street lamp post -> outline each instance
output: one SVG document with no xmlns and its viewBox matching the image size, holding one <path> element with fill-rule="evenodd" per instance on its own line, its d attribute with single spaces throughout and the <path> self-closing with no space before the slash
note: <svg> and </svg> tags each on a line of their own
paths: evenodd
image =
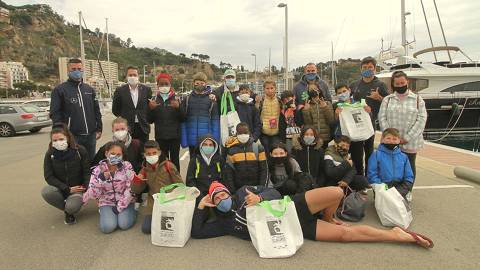
<svg viewBox="0 0 480 270">
<path fill-rule="evenodd" d="M 148 66 L 147 65 L 143 65 L 143 82 L 145 85 L 146 81 L 146 69 L 144 69 Z"/>
<path fill-rule="evenodd" d="M 256 54 L 252 53 L 251 56 L 254 56 L 254 72 L 255 88 L 255 92 L 257 92 L 257 67 L 256 58 Z"/>
<path fill-rule="evenodd" d="M 284 68 L 285 86 L 285 90 L 287 90 L 288 86 L 288 8 L 287 4 L 283 3 L 281 3 L 276 6 L 280 8 L 285 8 L 285 32 L 284 51 Z"/>
</svg>

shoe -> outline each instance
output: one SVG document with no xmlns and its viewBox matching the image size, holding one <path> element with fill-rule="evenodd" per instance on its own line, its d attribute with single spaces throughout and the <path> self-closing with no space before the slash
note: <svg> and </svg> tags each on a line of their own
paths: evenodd
<svg viewBox="0 0 480 270">
<path fill-rule="evenodd" d="M 67 225 L 72 225 L 76 223 L 76 219 L 74 215 L 66 213 L 65 214 L 65 218 L 64 223 Z"/>
</svg>

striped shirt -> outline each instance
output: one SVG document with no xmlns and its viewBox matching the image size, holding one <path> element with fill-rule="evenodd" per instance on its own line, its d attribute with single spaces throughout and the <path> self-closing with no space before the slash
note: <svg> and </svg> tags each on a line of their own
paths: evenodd
<svg viewBox="0 0 480 270">
<path fill-rule="evenodd" d="M 427 119 L 427 113 L 424 100 L 421 97 L 409 90 L 408 94 L 405 98 L 401 99 L 394 93 L 389 95 L 383 99 L 378 116 L 380 127 L 382 131 L 388 128 L 394 128 L 398 129 L 402 138 L 409 142 L 401 146 L 402 151 L 410 153 L 415 153 L 422 148 L 424 143 L 423 134 Z"/>
</svg>

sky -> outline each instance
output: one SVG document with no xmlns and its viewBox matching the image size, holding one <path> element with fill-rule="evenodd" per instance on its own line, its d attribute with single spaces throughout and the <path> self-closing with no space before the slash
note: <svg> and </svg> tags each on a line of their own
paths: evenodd
<svg viewBox="0 0 480 270">
<path fill-rule="evenodd" d="M 109 18 L 109 31 L 125 40 L 130 37 L 136 47 L 163 48 L 176 54 L 184 53 L 188 56 L 194 53 L 208 54 L 211 62 L 217 64 L 221 61 L 230 63 L 234 66 L 243 65 L 249 70 L 253 70 L 255 57 L 251 55 L 256 53 L 257 67 L 258 71 L 268 66 L 269 47 L 271 50 L 271 63 L 279 68 L 283 64 L 283 47 L 285 32 L 285 9 L 276 7 L 282 0 L 192 0 L 138 0 L 134 1 L 114 0 L 85 0 L 77 1 L 55 0 L 5 0 L 7 4 L 13 5 L 34 4 L 48 4 L 68 21 L 78 24 L 78 10 L 82 12 L 87 25 L 92 31 L 97 27 L 105 32 L 105 17 Z M 334 59 L 345 58 L 358 58 L 377 55 L 381 48 L 381 40 L 384 39 L 384 47 L 399 47 L 401 42 L 400 25 L 400 0 L 370 0 L 366 1 L 348 0 L 283 0 L 288 7 L 288 59 L 290 69 L 311 62 L 329 61 L 332 57 L 332 42 L 334 50 Z M 480 8 L 480 0 L 436 0 L 448 44 L 458 46 L 474 60 L 480 60 L 480 17 L 477 12 Z M 414 52 L 430 46 L 427 29 L 419 0 L 406 0 L 406 10 L 412 14 L 407 16 L 407 41 L 415 41 L 410 51 Z M 440 28 L 432 0 L 423 0 L 432 34 L 434 45 L 439 46 L 444 45 Z M 454 53 L 454 59 L 458 61 L 466 60 L 458 53 Z"/>
</svg>

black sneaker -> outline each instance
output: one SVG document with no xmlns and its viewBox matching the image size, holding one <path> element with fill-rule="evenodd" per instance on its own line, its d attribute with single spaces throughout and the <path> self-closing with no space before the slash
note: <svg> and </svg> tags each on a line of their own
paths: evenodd
<svg viewBox="0 0 480 270">
<path fill-rule="evenodd" d="M 74 215 L 66 213 L 65 214 L 65 218 L 64 223 L 68 225 L 72 225 L 76 223 L 76 219 Z"/>
</svg>

